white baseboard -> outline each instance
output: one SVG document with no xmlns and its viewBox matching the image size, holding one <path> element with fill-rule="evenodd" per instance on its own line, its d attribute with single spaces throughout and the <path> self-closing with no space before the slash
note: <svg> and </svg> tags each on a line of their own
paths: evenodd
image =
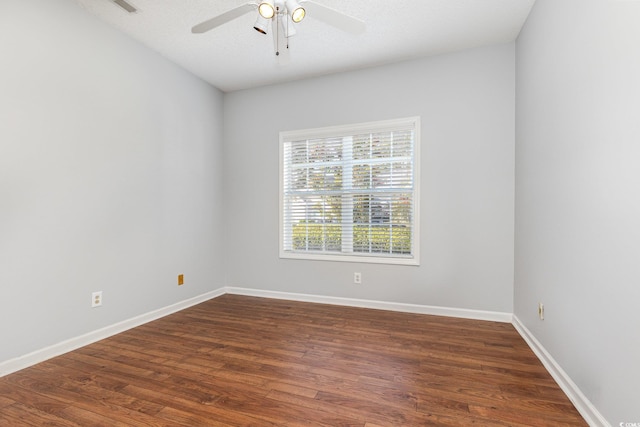
<svg viewBox="0 0 640 427">
<path fill-rule="evenodd" d="M 610 425 L 567 374 L 517 317 L 510 313 L 454 308 L 357 299 L 262 290 L 236 287 L 224 287 L 114 324 L 4 362 L 0 362 L 0 377 L 4 376 L 60 355 L 125 331 L 227 293 L 232 294 L 287 300 L 386 310 L 413 313 L 511 323 L 526 342 L 587 422 L 592 427 L 612 427 Z"/>
<path fill-rule="evenodd" d="M 4 376 L 68 352 L 90 344 L 152 321 L 200 303 L 224 294 L 224 287 L 216 290 L 140 315 L 117 323 L 56 344 L 4 362 L 0 362 L 0 377 Z"/>
<path fill-rule="evenodd" d="M 356 299 L 260 290 L 236 287 L 224 287 L 126 320 L 64 341 L 0 363 L 0 377 L 4 376 L 17 371 L 125 331 L 227 293 L 268 298 L 301 301 L 386 310 L 453 317 L 503 322 L 510 323 L 512 318 L 510 313 L 484 311 L 420 305 Z"/>
<path fill-rule="evenodd" d="M 412 313 L 433 315 L 510 323 L 512 322 L 512 313 L 486 311 L 465 309 L 433 306 L 369 300 L 314 295 L 262 290 L 236 287 L 225 287 L 225 293 L 249 296 L 317 303 L 366 308 Z"/>
<path fill-rule="evenodd" d="M 582 392 L 555 360 L 535 337 L 524 325 L 515 314 L 513 316 L 513 325 L 539 359 L 585 420 L 591 427 L 612 427 L 608 422 Z"/>
</svg>

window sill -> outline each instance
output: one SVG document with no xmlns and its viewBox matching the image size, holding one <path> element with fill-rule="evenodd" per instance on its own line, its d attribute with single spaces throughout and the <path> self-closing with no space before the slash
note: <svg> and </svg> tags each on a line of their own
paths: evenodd
<svg viewBox="0 0 640 427">
<path fill-rule="evenodd" d="M 372 256 L 368 254 L 366 255 L 350 255 L 322 253 L 308 253 L 285 251 L 280 251 L 280 259 L 294 259 L 299 260 L 322 261 L 344 262 L 359 263 L 384 264 L 396 265 L 419 266 L 419 259 L 415 256 L 410 257 L 398 256 Z"/>
</svg>

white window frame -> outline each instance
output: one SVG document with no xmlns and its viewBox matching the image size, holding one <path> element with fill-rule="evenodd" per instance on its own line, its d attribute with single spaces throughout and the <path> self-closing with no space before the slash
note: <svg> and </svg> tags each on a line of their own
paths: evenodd
<svg viewBox="0 0 640 427">
<path fill-rule="evenodd" d="M 418 116 L 405 118 L 364 123 L 280 132 L 279 145 L 279 256 L 283 259 L 292 259 L 367 263 L 386 264 L 409 265 L 416 266 L 420 264 L 420 254 L 419 249 L 420 235 L 420 119 Z M 284 151 L 285 143 L 289 141 L 335 137 L 342 137 L 364 133 L 382 132 L 405 127 L 412 126 L 414 133 L 413 156 L 412 230 L 410 255 L 379 254 L 373 255 L 369 253 L 335 253 L 285 250 L 285 210 L 284 203 L 285 199 L 284 190 Z"/>
</svg>

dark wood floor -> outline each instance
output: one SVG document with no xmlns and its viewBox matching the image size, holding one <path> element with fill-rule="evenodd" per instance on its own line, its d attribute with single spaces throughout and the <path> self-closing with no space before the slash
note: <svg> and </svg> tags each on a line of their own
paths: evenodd
<svg viewBox="0 0 640 427">
<path fill-rule="evenodd" d="M 5 426 L 309 426 L 464 426 L 468 425 L 531 426 L 587 425 L 511 325 L 499 323 L 226 295 L 18 372 L 0 379 L 0 425 Z"/>
</svg>

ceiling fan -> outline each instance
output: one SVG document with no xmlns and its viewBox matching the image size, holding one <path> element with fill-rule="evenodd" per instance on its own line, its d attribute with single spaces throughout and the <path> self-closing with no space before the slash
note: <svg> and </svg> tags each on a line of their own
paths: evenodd
<svg viewBox="0 0 640 427">
<path fill-rule="evenodd" d="M 311 0 L 260 0 L 259 4 L 252 1 L 229 10 L 219 15 L 200 23 L 192 28 L 192 33 L 198 34 L 207 32 L 237 18 L 255 10 L 259 11 L 253 28 L 261 34 L 267 34 L 269 20 L 272 24 L 274 39 L 276 43 L 276 55 L 279 55 L 278 40 L 278 33 L 281 28 L 282 34 L 286 39 L 295 35 L 296 31 L 295 25 L 301 22 L 307 15 L 311 16 L 345 32 L 358 35 L 365 31 L 366 27 L 363 21 L 317 3 Z"/>
</svg>

